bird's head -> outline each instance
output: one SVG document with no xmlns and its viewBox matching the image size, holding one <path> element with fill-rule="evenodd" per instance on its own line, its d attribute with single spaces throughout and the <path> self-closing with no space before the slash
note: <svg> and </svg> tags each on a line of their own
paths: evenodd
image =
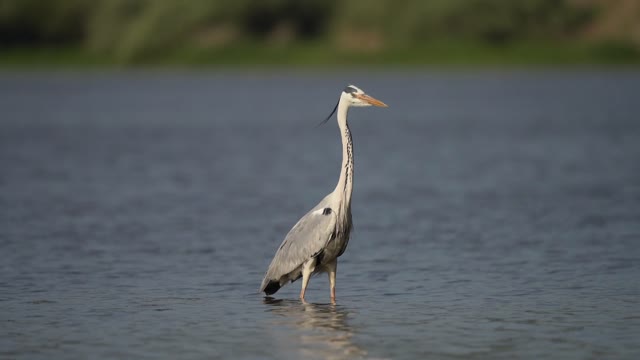
<svg viewBox="0 0 640 360">
<path fill-rule="evenodd" d="M 387 107 L 386 104 L 368 95 L 363 91 L 357 87 L 353 85 L 348 85 L 343 91 L 340 98 L 344 101 L 347 101 L 350 106 L 364 107 L 368 106 Z"/>
<path fill-rule="evenodd" d="M 336 105 L 333 110 L 326 119 L 321 122 L 318 126 L 319 126 L 325 123 L 331 118 L 338 108 L 341 103 L 347 105 L 347 108 L 352 106 L 359 107 L 375 106 L 380 107 L 387 107 L 387 105 L 381 101 L 374 98 L 366 94 L 360 89 L 353 85 L 348 85 L 343 91 L 339 101 Z"/>
</svg>

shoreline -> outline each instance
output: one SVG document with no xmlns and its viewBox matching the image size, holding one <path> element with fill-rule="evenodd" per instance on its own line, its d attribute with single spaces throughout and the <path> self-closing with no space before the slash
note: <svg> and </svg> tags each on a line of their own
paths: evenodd
<svg viewBox="0 0 640 360">
<path fill-rule="evenodd" d="M 119 59 L 114 55 L 92 53 L 79 47 L 41 48 L 16 48 L 3 50 L 0 57 L 0 70 L 69 69 L 83 70 L 104 69 L 229 69 L 316 69 L 362 68 L 377 69 L 393 68 L 402 69 L 440 68 L 444 69 L 505 68 L 594 67 L 635 67 L 640 65 L 640 51 L 624 46 L 612 44 L 587 45 L 581 44 L 516 44 L 498 47 L 479 44 L 450 43 L 402 49 L 367 52 L 355 52 L 337 51 L 324 45 L 300 44 L 278 47 L 249 44 L 242 44 L 227 48 L 209 49 L 186 48 L 163 54 L 134 59 Z"/>
</svg>

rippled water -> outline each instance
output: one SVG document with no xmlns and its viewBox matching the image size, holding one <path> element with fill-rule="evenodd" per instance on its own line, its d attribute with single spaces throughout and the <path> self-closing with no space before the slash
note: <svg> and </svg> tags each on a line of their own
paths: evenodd
<svg viewBox="0 0 640 360">
<path fill-rule="evenodd" d="M 640 358 L 640 72 L 604 72 L 587 70 L 570 72 L 356 73 L 109 73 L 99 74 L 46 73 L 0 74 L 0 322 L 0 358 L 273 358 L 357 358 L 380 359 L 446 358 L 595 358 Z M 297 301 L 299 283 L 287 286 L 269 300 L 255 292 L 277 246 L 293 223 L 336 185 L 341 153 L 335 122 L 314 128 L 330 111 L 346 83 L 353 83 L 391 105 L 388 109 L 355 109 L 349 114 L 356 152 L 353 209 L 355 232 L 338 270 L 338 305 L 329 305 L 328 279 L 323 275 L 312 279 L 306 305 Z"/>
</svg>

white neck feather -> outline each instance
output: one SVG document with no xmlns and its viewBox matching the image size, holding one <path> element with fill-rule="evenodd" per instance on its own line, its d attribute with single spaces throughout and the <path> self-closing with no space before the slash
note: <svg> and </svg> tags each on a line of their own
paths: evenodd
<svg viewBox="0 0 640 360">
<path fill-rule="evenodd" d="M 340 176 L 338 183 L 334 192 L 337 200 L 341 200 L 340 206 L 343 210 L 350 211 L 351 198 L 353 186 L 353 168 L 354 164 L 353 157 L 353 146 L 351 134 L 347 122 L 347 116 L 349 105 L 347 101 L 341 100 L 338 107 L 337 114 L 337 119 L 340 131 L 342 142 L 342 148 L 343 152 Z"/>
</svg>

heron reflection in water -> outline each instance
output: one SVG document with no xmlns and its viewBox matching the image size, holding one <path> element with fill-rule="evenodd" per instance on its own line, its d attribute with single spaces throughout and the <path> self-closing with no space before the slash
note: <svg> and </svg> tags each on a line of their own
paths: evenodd
<svg viewBox="0 0 640 360">
<path fill-rule="evenodd" d="M 268 311 L 278 316 L 275 321 L 276 329 L 281 329 L 286 333 L 280 334 L 285 337 L 287 346 L 293 346 L 300 350 L 299 358 L 312 359 L 350 359 L 366 357 L 367 352 L 351 341 L 355 330 L 347 324 L 348 312 L 345 308 L 334 304 L 324 304 L 302 303 L 298 301 L 286 300 L 278 300 L 271 297 L 265 297 L 264 302 L 268 307 Z M 291 338 L 294 334 L 298 337 L 295 340 Z M 292 328 L 293 332 L 285 331 Z"/>
</svg>

